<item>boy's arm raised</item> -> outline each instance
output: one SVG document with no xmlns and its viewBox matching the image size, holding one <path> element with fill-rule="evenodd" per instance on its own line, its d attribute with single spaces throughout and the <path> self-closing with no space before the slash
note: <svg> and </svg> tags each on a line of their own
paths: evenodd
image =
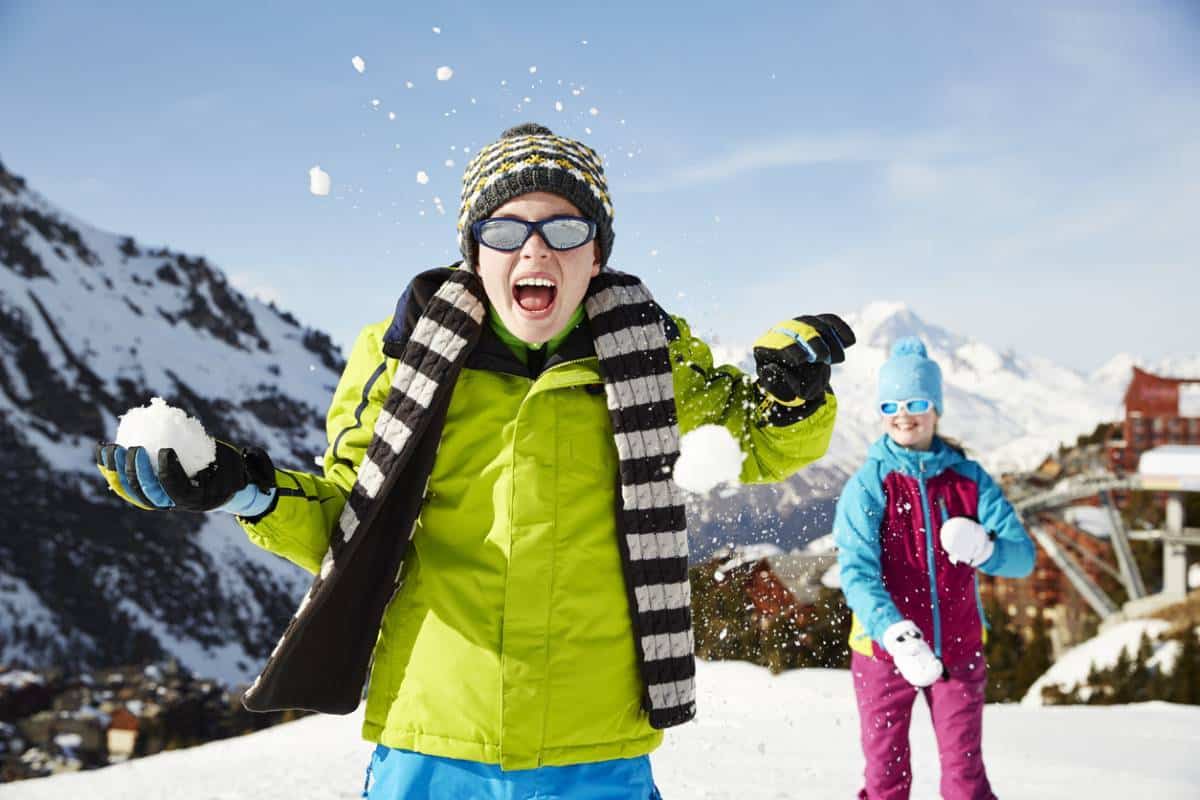
<svg viewBox="0 0 1200 800">
<path fill-rule="evenodd" d="M 732 365 L 715 366 L 709 346 L 691 334 L 689 326 L 682 318 L 664 316 L 670 351 L 680 430 L 684 434 L 706 423 L 724 426 L 737 440 L 746 456 L 740 477 L 742 483 L 768 483 L 782 480 L 825 454 L 832 434 L 837 408 L 836 399 L 831 391 L 825 391 L 820 402 L 811 404 L 816 409 L 805 415 L 780 415 L 775 403 L 765 398 L 756 380 Z"/>
<path fill-rule="evenodd" d="M 328 547 L 329 537 L 336 524 L 355 481 L 357 470 L 372 436 L 376 419 L 389 391 L 394 364 L 390 365 L 382 352 L 382 335 L 387 326 L 386 322 L 369 326 L 360 333 L 334 394 L 327 416 L 326 427 L 329 444 L 324 456 L 324 474 L 320 475 L 292 470 L 275 469 L 276 493 L 274 503 L 258 517 L 238 518 L 252 542 L 285 558 L 313 573 L 317 572 Z"/>
</svg>

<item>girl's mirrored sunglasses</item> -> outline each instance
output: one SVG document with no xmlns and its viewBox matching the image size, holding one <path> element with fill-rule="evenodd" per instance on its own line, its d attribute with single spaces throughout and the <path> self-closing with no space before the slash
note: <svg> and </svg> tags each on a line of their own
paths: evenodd
<svg viewBox="0 0 1200 800">
<path fill-rule="evenodd" d="M 879 409 L 882 415 L 887 416 L 893 416 L 898 414 L 902 408 L 909 414 L 913 415 L 926 413 L 932 409 L 933 405 L 930 400 L 922 398 L 915 398 L 902 401 L 882 401 L 879 405 Z"/>
<path fill-rule="evenodd" d="M 492 249 L 509 252 L 520 249 L 536 230 L 548 247 L 558 251 L 574 249 L 592 240 L 596 236 L 597 225 L 586 218 L 563 215 L 534 222 L 512 218 L 491 218 L 478 221 L 471 226 L 472 233 L 479 243 Z"/>
</svg>

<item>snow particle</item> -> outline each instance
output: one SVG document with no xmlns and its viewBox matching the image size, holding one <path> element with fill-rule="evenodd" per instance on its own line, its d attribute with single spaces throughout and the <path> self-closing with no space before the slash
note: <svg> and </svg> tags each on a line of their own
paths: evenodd
<svg viewBox="0 0 1200 800">
<path fill-rule="evenodd" d="M 445 167 L 451 168 L 455 166 L 455 161 L 452 159 L 446 159 L 444 163 Z"/>
<path fill-rule="evenodd" d="M 370 103 L 373 107 L 377 109 L 381 104 L 380 100 L 376 98 L 371 100 Z"/>
<path fill-rule="evenodd" d="M 395 112 L 388 112 L 388 116 L 389 120 L 393 120 L 393 122 L 396 118 L 396 116 Z"/>
<path fill-rule="evenodd" d="M 352 58 L 352 64 L 356 71 L 361 74 L 365 72 L 365 62 L 363 58 L 357 55 Z"/>
<path fill-rule="evenodd" d="M 598 116 L 600 112 L 599 113 L 599 109 L 595 107 L 591 107 L 588 113 L 592 116 Z"/>
<path fill-rule="evenodd" d="M 440 34 L 441 32 L 441 28 L 437 26 L 432 27 L 432 32 L 435 34 Z"/>
<path fill-rule="evenodd" d="M 424 185 L 429 182 L 429 178 L 428 174 L 424 171 L 418 171 L 416 175 L 416 181 L 420 184 Z"/>
<path fill-rule="evenodd" d="M 437 69 L 436 74 L 437 80 L 442 81 L 447 81 L 451 79 L 455 71 L 450 66 L 442 66 Z"/>
<path fill-rule="evenodd" d="M 555 111 L 559 112 L 563 111 L 563 103 L 560 101 L 556 101 L 554 105 Z"/>
<path fill-rule="evenodd" d="M 405 85 L 407 89 L 413 89 L 415 84 L 411 81 L 407 81 L 406 80 Z"/>
<path fill-rule="evenodd" d="M 309 170 L 310 184 L 310 191 L 313 195 L 322 196 L 326 196 L 329 194 L 331 181 L 329 174 L 325 172 L 318 166 L 314 166 Z"/>
<path fill-rule="evenodd" d="M 529 67 L 529 73 L 532 74 L 536 74 L 538 67 L 535 65 Z"/>
</svg>

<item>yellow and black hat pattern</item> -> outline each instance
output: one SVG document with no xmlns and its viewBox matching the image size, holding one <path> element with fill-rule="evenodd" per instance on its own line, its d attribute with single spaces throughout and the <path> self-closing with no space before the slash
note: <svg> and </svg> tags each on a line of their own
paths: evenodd
<svg viewBox="0 0 1200 800">
<path fill-rule="evenodd" d="M 607 264 L 614 237 L 612 225 L 613 209 L 600 157 L 593 149 L 576 140 L 554 134 L 549 128 L 533 123 L 528 123 L 506 130 L 499 140 L 484 147 L 472 158 L 465 171 L 457 226 L 460 249 L 468 267 L 473 269 L 477 263 L 478 247 L 471 233 L 472 224 L 491 215 L 499 206 L 520 195 L 540 191 L 557 194 L 571 201 L 583 215 L 596 223 L 602 265 Z"/>
</svg>

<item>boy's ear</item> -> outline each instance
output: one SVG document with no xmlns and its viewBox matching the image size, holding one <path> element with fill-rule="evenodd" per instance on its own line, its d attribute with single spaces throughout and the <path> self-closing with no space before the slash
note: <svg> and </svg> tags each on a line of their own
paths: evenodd
<svg viewBox="0 0 1200 800">
<path fill-rule="evenodd" d="M 599 242 L 593 241 L 594 259 L 590 274 L 593 278 L 599 273 L 601 265 L 600 258 L 601 253 L 600 249 Z"/>
</svg>

